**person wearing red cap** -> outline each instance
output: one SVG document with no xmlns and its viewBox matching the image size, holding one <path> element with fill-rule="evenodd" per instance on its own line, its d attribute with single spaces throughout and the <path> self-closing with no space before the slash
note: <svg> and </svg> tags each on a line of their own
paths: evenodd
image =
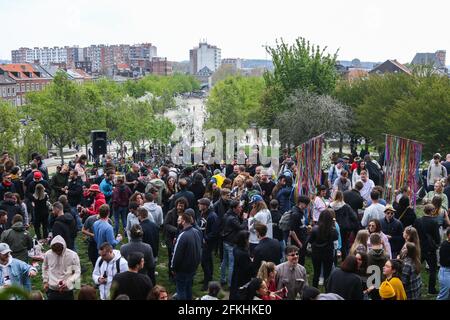
<svg viewBox="0 0 450 320">
<path fill-rule="evenodd" d="M 87 213 L 90 216 L 99 214 L 99 208 L 104 204 L 106 204 L 105 195 L 101 192 L 98 184 L 92 184 L 88 191 L 93 198 L 94 196 L 94 200 L 93 203 L 90 208 L 83 208 L 81 212 L 82 216 L 83 215 Z"/>
<path fill-rule="evenodd" d="M 37 170 L 33 172 L 33 181 L 30 182 L 26 189 L 26 196 L 30 201 L 33 199 L 33 195 L 37 184 L 41 184 L 44 186 L 46 194 L 50 194 L 51 190 L 50 189 L 49 182 L 43 179 L 43 174 L 38 170 Z"/>
</svg>

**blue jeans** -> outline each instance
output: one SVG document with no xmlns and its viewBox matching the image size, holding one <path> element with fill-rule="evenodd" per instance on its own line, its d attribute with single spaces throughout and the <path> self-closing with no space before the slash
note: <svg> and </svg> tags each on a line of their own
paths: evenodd
<svg viewBox="0 0 450 320">
<path fill-rule="evenodd" d="M 439 293 L 436 299 L 439 300 L 450 300 L 450 268 L 446 267 L 441 267 L 439 271 L 438 277 L 439 281 L 440 289 Z"/>
<path fill-rule="evenodd" d="M 179 273 L 177 272 L 175 276 L 177 300 L 192 300 L 192 293 L 193 281 L 195 273 L 196 272 L 190 273 Z"/>
<path fill-rule="evenodd" d="M 221 283 L 225 283 L 227 282 L 226 277 L 226 272 L 228 268 L 228 285 L 231 286 L 231 279 L 233 271 L 234 263 L 233 249 L 234 247 L 230 244 L 226 242 L 223 242 L 223 259 L 221 265 Z"/>
<path fill-rule="evenodd" d="M 114 209 L 114 231 L 116 235 L 117 235 L 119 231 L 120 217 L 122 221 L 123 230 L 125 230 L 127 221 L 128 208 L 126 207 L 118 207 Z"/>
</svg>

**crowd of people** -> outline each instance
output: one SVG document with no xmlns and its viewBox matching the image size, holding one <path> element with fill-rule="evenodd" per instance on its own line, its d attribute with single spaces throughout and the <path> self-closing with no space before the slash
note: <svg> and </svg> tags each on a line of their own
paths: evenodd
<svg viewBox="0 0 450 320">
<path fill-rule="evenodd" d="M 264 300 L 344 300 L 382 299 L 393 300 L 420 299 L 422 292 L 421 269 L 428 268 L 428 294 L 437 294 L 437 300 L 450 299 L 450 227 L 448 200 L 450 192 L 450 153 L 444 162 L 439 154 L 435 154 L 428 168 L 427 186 L 428 192 L 423 201 L 424 216 L 418 217 L 411 203 L 412 195 L 408 186 L 396 191 L 393 203 L 385 203 L 382 166 L 367 153 L 361 157 L 347 156 L 335 159 L 314 195 L 299 195 L 295 187 L 297 168 L 294 160 L 285 151 L 280 159 L 280 170 L 253 164 L 247 159 L 245 165 L 219 163 L 180 167 L 169 163 L 157 168 L 142 160 L 131 164 L 107 155 L 99 166 L 91 168 L 85 155 L 78 156 L 72 164 L 59 166 L 51 179 L 40 155 L 34 154 L 29 168 L 21 172 L 7 152 L 3 152 L 0 161 L 1 182 L 0 191 L 0 288 L 17 285 L 31 292 L 30 278 L 39 274 L 37 261 L 42 260 L 43 293 L 33 291 L 31 297 L 37 299 L 61 300 L 74 299 L 78 290 L 78 299 L 157 300 L 191 300 L 194 277 L 199 272 L 203 273 L 202 290 L 206 293 L 201 300 L 217 300 L 221 290 L 229 291 L 229 300 L 259 299 Z M 81 282 L 81 274 L 88 268 L 80 264 L 81 249 L 77 247 L 77 237 L 83 237 L 87 244 L 87 255 L 93 268 L 92 277 L 93 286 Z M 167 265 L 169 280 L 175 284 L 176 291 L 171 294 L 158 281 L 157 263 Z M 306 258 L 312 261 L 313 275 L 308 275 L 305 268 Z M 168 261 L 159 260 L 160 250 L 167 250 Z M 42 246 L 50 246 L 47 252 L 38 253 Z M 219 280 L 214 278 L 214 270 L 220 270 Z"/>
</svg>

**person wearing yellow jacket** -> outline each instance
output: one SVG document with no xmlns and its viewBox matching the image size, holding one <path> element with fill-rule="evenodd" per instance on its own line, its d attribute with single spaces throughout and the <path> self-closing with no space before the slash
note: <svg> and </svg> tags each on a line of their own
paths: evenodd
<svg viewBox="0 0 450 320">
<path fill-rule="evenodd" d="M 388 298 L 394 300 L 407 300 L 407 296 L 402 282 L 400 279 L 402 268 L 402 264 L 400 260 L 394 259 L 389 259 L 385 264 L 383 268 L 383 273 L 387 279 L 380 285 L 380 295 L 383 299 L 383 295 Z M 394 291 L 396 296 L 392 297 L 392 294 L 386 294 L 391 291 L 390 288 L 391 286 Z M 384 282 L 390 283 L 388 284 Z"/>
</svg>

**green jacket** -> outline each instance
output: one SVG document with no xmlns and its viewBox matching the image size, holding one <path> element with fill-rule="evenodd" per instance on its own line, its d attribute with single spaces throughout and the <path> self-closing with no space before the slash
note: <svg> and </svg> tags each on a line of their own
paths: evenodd
<svg viewBox="0 0 450 320">
<path fill-rule="evenodd" d="M 7 243 L 12 251 L 11 253 L 12 257 L 26 262 L 28 261 L 28 250 L 32 249 L 33 245 L 33 241 L 32 238 L 21 222 L 17 222 L 12 225 L 11 229 L 4 231 L 1 236 L 0 241 L 1 242 Z"/>
</svg>

